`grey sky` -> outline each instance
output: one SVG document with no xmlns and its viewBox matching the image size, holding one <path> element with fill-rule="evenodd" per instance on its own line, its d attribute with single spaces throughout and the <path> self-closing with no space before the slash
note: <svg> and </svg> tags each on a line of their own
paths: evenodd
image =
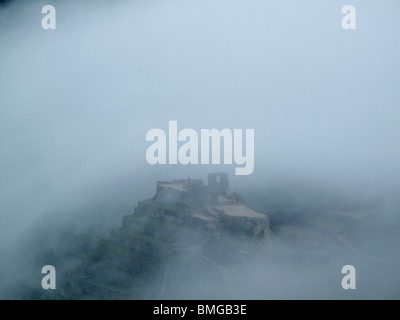
<svg viewBox="0 0 400 320">
<path fill-rule="evenodd" d="M 57 30 L 41 30 L 41 8 L 46 2 L 16 1 L 0 10 L 0 190 L 1 230 L 0 241 L 4 246 L 22 233 L 38 217 L 63 205 L 79 202 L 87 191 L 115 176 L 122 176 L 128 171 L 140 184 L 141 196 L 152 196 L 154 182 L 140 183 L 146 179 L 151 181 L 198 175 L 202 177 L 215 168 L 198 166 L 152 167 L 145 162 L 146 132 L 157 127 L 167 130 L 169 120 L 178 120 L 178 129 L 227 128 L 255 128 L 255 170 L 252 176 L 232 179 L 238 184 L 259 185 L 278 175 L 299 177 L 354 190 L 382 193 L 399 186 L 400 172 L 400 25 L 398 0 L 350 1 L 357 9 L 357 30 L 341 30 L 341 7 L 349 1 L 112 1 L 51 1 L 57 11 Z M 226 168 L 232 173 L 235 166 Z"/>
</svg>

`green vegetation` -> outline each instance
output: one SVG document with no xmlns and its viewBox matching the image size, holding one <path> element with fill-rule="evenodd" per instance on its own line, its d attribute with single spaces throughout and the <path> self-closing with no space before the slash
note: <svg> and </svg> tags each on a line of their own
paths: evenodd
<svg viewBox="0 0 400 320">
<path fill-rule="evenodd" d="M 194 232 L 195 230 L 192 226 L 183 224 L 178 224 L 167 221 L 161 218 L 149 217 L 136 214 L 132 214 L 134 215 L 128 215 L 123 218 L 133 223 L 136 222 L 148 225 L 152 225 L 158 228 L 163 228 L 169 231 L 180 232 Z"/>
<path fill-rule="evenodd" d="M 131 239 L 135 239 L 143 242 L 148 243 L 165 248 L 170 246 L 170 244 L 169 244 L 164 241 L 158 240 L 157 238 L 148 236 L 143 234 L 139 232 L 135 232 L 123 227 L 115 229 L 114 228 L 111 232 L 117 235 L 120 235 L 128 237 Z"/>
<path fill-rule="evenodd" d="M 157 264 L 161 262 L 161 260 L 155 256 L 143 253 L 121 246 L 110 240 L 101 239 L 98 244 L 98 249 L 96 253 L 92 256 L 97 260 L 94 261 L 99 261 L 103 260 L 106 256 L 108 252 L 112 252 L 123 257 L 127 257 L 136 260 L 140 261 L 145 264 Z"/>
</svg>

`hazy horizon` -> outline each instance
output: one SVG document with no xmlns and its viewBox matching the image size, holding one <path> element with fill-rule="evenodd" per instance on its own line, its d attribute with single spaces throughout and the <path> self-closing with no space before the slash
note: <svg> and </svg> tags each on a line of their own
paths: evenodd
<svg viewBox="0 0 400 320">
<path fill-rule="evenodd" d="M 42 7 L 47 1 L 12 1 L 0 7 L 0 259 L 0 278 L 10 283 L 23 277 L 25 251 L 36 234 L 56 239 L 64 226 L 84 232 L 92 228 L 105 232 L 120 222 L 123 215 L 132 213 L 137 201 L 154 196 L 156 181 L 191 177 L 206 180 L 208 172 L 225 171 L 230 174 L 231 188 L 257 204 L 258 200 L 268 198 L 268 205 L 260 206 L 265 211 L 272 202 L 267 193 L 285 194 L 274 206 L 284 206 L 288 198 L 299 208 L 321 210 L 350 203 L 368 203 L 378 212 L 382 223 L 398 223 L 400 206 L 400 83 L 399 2 L 394 0 L 351 1 L 357 10 L 357 30 L 343 30 L 340 24 L 345 1 L 257 1 L 97 1 L 51 1 L 57 12 L 57 30 L 41 29 Z M 234 176 L 235 165 L 149 165 L 146 161 L 146 133 L 153 128 L 167 130 L 169 120 L 177 120 L 178 129 L 255 129 L 255 163 L 253 175 Z"/>
</svg>

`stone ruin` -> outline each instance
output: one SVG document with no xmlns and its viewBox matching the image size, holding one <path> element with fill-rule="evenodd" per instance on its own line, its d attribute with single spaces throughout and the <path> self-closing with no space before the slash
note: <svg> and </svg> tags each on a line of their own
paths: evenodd
<svg viewBox="0 0 400 320">
<path fill-rule="evenodd" d="M 176 204 L 187 206 L 197 217 L 205 220 L 214 218 L 221 223 L 235 229 L 240 229 L 253 236 L 261 234 L 263 238 L 270 239 L 269 221 L 268 216 L 257 212 L 246 206 L 241 196 L 236 193 L 229 192 L 229 178 L 227 173 L 221 172 L 217 173 L 212 173 L 208 175 L 208 186 L 204 185 L 203 181 L 199 179 L 184 179 L 168 181 L 157 181 L 157 193 L 151 200 L 157 203 Z"/>
</svg>

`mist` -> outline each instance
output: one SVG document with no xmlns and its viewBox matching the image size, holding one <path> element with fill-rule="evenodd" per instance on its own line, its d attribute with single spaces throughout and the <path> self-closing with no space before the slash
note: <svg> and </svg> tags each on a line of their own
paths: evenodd
<svg viewBox="0 0 400 320">
<path fill-rule="evenodd" d="M 399 276 L 394 272 L 399 262 L 397 229 L 386 232 L 399 224 L 400 196 L 400 82 L 399 3 L 394 0 L 351 1 L 357 9 L 357 29 L 345 31 L 340 27 L 342 1 L 319 2 L 269 1 L 56 1 L 51 3 L 57 9 L 57 30 L 43 30 L 41 26 L 43 1 L 11 1 L 0 5 L 0 295 L 7 298 L 10 287 L 27 279 L 40 280 L 40 267 L 53 258 L 35 256 L 31 248 L 49 248 L 61 256 L 67 249 L 63 236 L 69 232 L 72 237 L 89 232 L 95 237 L 106 237 L 110 229 L 119 225 L 123 216 L 132 213 L 138 201 L 154 196 L 156 181 L 190 177 L 205 179 L 208 172 L 226 171 L 230 174 L 231 188 L 242 194 L 250 206 L 271 216 L 278 240 L 279 225 L 293 219 L 301 224 L 303 215 L 315 215 L 337 210 L 365 210 L 374 212 L 373 220 L 355 230 L 357 241 L 364 247 L 380 251 L 379 258 L 390 262 L 367 268 L 367 275 L 385 274 L 383 281 L 371 280 L 375 286 L 383 285 L 373 296 L 371 288 L 355 297 L 400 297 Z M 149 165 L 146 161 L 146 133 L 153 128 L 167 130 L 170 119 L 178 121 L 178 129 L 237 128 L 255 130 L 255 163 L 253 175 L 234 176 L 235 165 Z M 322 297 L 349 297 L 325 291 L 323 280 L 310 280 L 313 270 L 301 275 L 291 270 L 294 283 L 314 282 L 313 294 L 292 291 L 280 282 L 274 284 L 274 272 L 281 265 L 293 270 L 296 262 L 277 259 L 276 265 L 269 261 L 269 273 L 263 269 L 264 262 L 257 261 L 248 266 L 255 280 L 246 282 L 255 285 L 242 298 L 293 298 Z M 341 260 L 333 253 L 332 277 L 340 283 Z M 355 255 L 355 265 L 370 266 L 369 260 Z M 268 294 L 251 294 L 264 287 L 277 288 Z M 371 227 L 378 233 L 372 236 Z"/>
</svg>

